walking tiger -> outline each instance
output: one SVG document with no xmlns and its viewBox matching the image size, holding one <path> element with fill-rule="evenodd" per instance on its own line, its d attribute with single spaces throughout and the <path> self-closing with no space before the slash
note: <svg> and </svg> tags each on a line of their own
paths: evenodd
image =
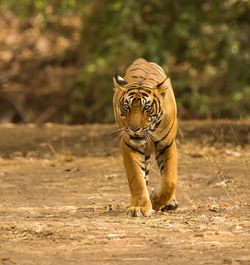
<svg viewBox="0 0 250 265">
<path fill-rule="evenodd" d="M 124 78 L 116 74 L 113 79 L 115 90 L 113 101 L 114 115 L 121 133 L 121 147 L 125 169 L 131 194 L 131 205 L 128 209 L 127 214 L 131 216 L 149 216 L 153 210 L 161 210 L 174 209 L 178 207 L 178 203 L 175 199 L 175 192 L 177 184 L 177 152 L 175 139 L 177 131 L 177 111 L 174 93 L 171 83 L 170 78 L 167 77 L 162 68 L 155 63 L 149 62 L 142 58 L 138 58 L 127 69 Z M 161 175 L 160 181 L 150 196 L 147 189 L 150 163 L 150 158 L 154 153 Z"/>
</svg>

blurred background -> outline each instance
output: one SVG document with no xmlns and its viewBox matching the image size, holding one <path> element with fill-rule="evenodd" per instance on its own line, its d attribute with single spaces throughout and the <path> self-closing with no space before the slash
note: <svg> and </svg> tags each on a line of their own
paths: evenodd
<svg viewBox="0 0 250 265">
<path fill-rule="evenodd" d="M 250 116 L 250 2 L 246 0 L 181 0 L 177 1 L 167 0 L 124 1 L 112 0 L 0 0 L 0 123 L 11 122 L 40 123 L 47 122 L 70 123 L 106 123 L 113 122 L 112 100 L 113 92 L 112 77 L 117 71 L 122 77 L 126 69 L 136 58 L 141 57 L 159 64 L 171 78 L 176 95 L 180 119 L 238 118 Z"/>
</svg>

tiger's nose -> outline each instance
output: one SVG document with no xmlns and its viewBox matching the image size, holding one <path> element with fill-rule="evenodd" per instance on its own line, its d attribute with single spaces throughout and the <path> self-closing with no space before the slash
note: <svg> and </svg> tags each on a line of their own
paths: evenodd
<svg viewBox="0 0 250 265">
<path fill-rule="evenodd" d="M 140 127 L 132 126 L 134 127 L 130 127 L 130 130 L 134 132 L 139 132 L 141 128 Z"/>
</svg>

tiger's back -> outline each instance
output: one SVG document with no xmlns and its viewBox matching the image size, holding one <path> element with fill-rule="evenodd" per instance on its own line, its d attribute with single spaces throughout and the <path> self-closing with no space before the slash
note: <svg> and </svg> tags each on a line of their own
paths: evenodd
<svg viewBox="0 0 250 265">
<path fill-rule="evenodd" d="M 140 82 L 148 83 L 152 85 L 153 86 L 155 86 L 163 81 L 167 77 L 162 68 L 156 64 L 154 63 L 148 62 L 144 59 L 142 58 L 138 58 L 140 59 L 137 59 L 127 68 L 126 73 L 123 79 L 129 83 Z"/>
</svg>

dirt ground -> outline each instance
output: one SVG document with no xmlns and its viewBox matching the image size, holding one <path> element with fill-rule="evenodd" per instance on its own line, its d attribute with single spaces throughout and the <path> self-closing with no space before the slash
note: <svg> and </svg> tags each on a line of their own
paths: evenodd
<svg viewBox="0 0 250 265">
<path fill-rule="evenodd" d="M 250 121 L 232 122 L 232 129 L 228 121 L 190 121 L 180 122 L 180 128 L 177 142 L 179 155 L 179 181 L 176 195 L 180 205 L 176 211 L 153 213 L 151 217 L 132 218 L 126 215 L 126 208 L 129 204 L 130 197 L 126 178 L 119 149 L 119 141 L 110 136 L 114 130 L 114 125 L 95 125 L 73 126 L 46 124 L 38 126 L 33 124 L 21 125 L 6 124 L 0 126 L 0 264 L 6 265 L 15 264 L 21 265 L 48 264 L 157 264 L 250 264 L 249 193 L 249 175 L 250 141 L 249 137 Z M 150 191 L 159 181 L 156 164 L 153 160 L 150 175 Z"/>
</svg>

